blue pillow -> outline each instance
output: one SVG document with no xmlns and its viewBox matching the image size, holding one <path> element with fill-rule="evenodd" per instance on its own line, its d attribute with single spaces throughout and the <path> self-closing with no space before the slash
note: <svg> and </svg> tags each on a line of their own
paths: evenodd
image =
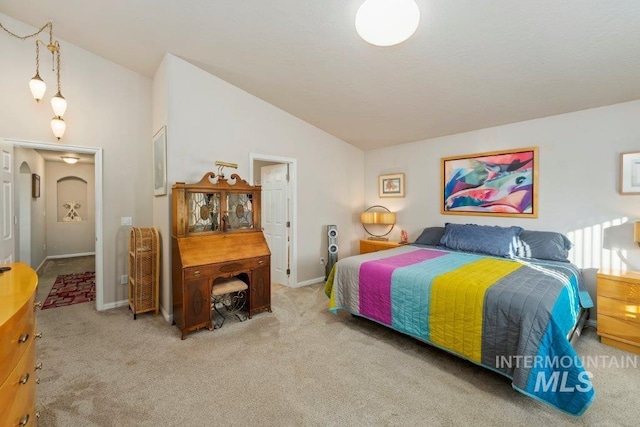
<svg viewBox="0 0 640 427">
<path fill-rule="evenodd" d="M 565 235 L 556 232 L 524 230 L 519 236 L 520 242 L 517 253 L 519 257 L 531 258 L 565 262 L 569 262 L 568 257 L 568 252 L 573 246 L 571 242 Z"/>
<path fill-rule="evenodd" d="M 424 229 L 420 236 L 416 239 L 415 244 L 420 244 L 424 245 L 437 246 L 440 244 L 440 241 L 443 236 L 445 232 L 445 227 L 428 227 Z"/>
<path fill-rule="evenodd" d="M 513 226 L 509 227 L 491 226 L 484 226 L 472 224 L 455 224 L 447 223 L 445 226 L 445 232 L 439 244 L 450 249 L 462 251 L 481 253 L 501 257 L 512 257 L 516 255 L 516 250 L 518 241 L 518 237 L 523 230 L 521 227 Z"/>
</svg>

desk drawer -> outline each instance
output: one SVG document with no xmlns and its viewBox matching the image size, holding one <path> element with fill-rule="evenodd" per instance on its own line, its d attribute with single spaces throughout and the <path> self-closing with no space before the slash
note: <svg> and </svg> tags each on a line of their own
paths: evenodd
<svg viewBox="0 0 640 427">
<path fill-rule="evenodd" d="M 246 272 L 261 267 L 269 265 L 269 257 L 262 257 L 212 264 L 196 267 L 184 268 L 184 276 L 185 280 L 204 277 L 229 277 L 235 275 L 240 272 Z"/>
</svg>

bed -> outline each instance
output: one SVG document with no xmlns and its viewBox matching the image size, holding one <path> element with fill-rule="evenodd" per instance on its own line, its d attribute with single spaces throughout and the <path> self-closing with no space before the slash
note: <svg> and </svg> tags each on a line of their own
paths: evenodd
<svg viewBox="0 0 640 427">
<path fill-rule="evenodd" d="M 560 261 L 519 256 L 513 246 L 522 245 L 518 230 L 509 245 L 508 256 L 470 251 L 463 245 L 452 244 L 443 247 L 444 238 L 438 238 L 401 246 L 393 249 L 344 258 L 335 264 L 326 282 L 325 291 L 330 300 L 330 311 L 345 310 L 354 315 L 366 318 L 450 352 L 510 378 L 514 389 L 571 415 L 580 416 L 589 406 L 595 397 L 590 374 L 583 367 L 571 343 L 572 335 L 584 321 L 587 309 L 593 305 L 578 268 L 565 260 Z M 494 242 L 481 234 L 479 242 Z"/>
</svg>

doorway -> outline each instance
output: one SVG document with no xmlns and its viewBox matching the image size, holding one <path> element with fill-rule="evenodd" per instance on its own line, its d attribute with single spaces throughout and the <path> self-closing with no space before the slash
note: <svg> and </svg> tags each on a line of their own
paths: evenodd
<svg viewBox="0 0 640 427">
<path fill-rule="evenodd" d="M 102 225 L 103 211 L 102 213 L 103 200 L 102 185 L 103 181 L 102 158 L 102 148 L 88 147 L 56 144 L 8 139 L 4 139 L 4 142 L 14 147 L 17 147 L 36 150 L 44 150 L 60 152 L 75 152 L 81 154 L 94 155 L 95 198 L 95 271 L 96 301 L 95 306 L 98 311 L 104 310 L 103 282 L 103 230 Z M 20 250 L 23 251 L 22 244 Z M 21 212 L 21 221 L 23 220 Z"/>
<path fill-rule="evenodd" d="M 297 235 L 296 178 L 296 159 L 292 158 L 260 154 L 250 152 L 250 180 L 252 185 L 262 185 L 261 207 L 262 211 L 262 228 L 271 252 L 271 282 L 292 287 L 297 287 L 297 256 L 296 239 Z"/>
</svg>

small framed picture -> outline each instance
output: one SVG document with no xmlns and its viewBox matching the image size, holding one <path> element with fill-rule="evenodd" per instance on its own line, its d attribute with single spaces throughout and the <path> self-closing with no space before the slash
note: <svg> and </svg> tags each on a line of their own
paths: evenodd
<svg viewBox="0 0 640 427">
<path fill-rule="evenodd" d="M 32 198 L 39 198 L 40 196 L 40 176 L 36 174 L 32 174 Z"/>
<path fill-rule="evenodd" d="M 382 175 L 379 176 L 379 197 L 405 197 L 405 179 L 403 173 L 394 174 Z"/>
<path fill-rule="evenodd" d="M 164 126 L 153 136 L 153 149 L 154 193 L 155 196 L 159 196 L 166 195 L 167 191 L 166 178 L 166 126 Z"/>
<path fill-rule="evenodd" d="M 619 191 L 621 195 L 640 194 L 640 152 L 627 152 L 620 154 L 620 166 Z"/>
</svg>

